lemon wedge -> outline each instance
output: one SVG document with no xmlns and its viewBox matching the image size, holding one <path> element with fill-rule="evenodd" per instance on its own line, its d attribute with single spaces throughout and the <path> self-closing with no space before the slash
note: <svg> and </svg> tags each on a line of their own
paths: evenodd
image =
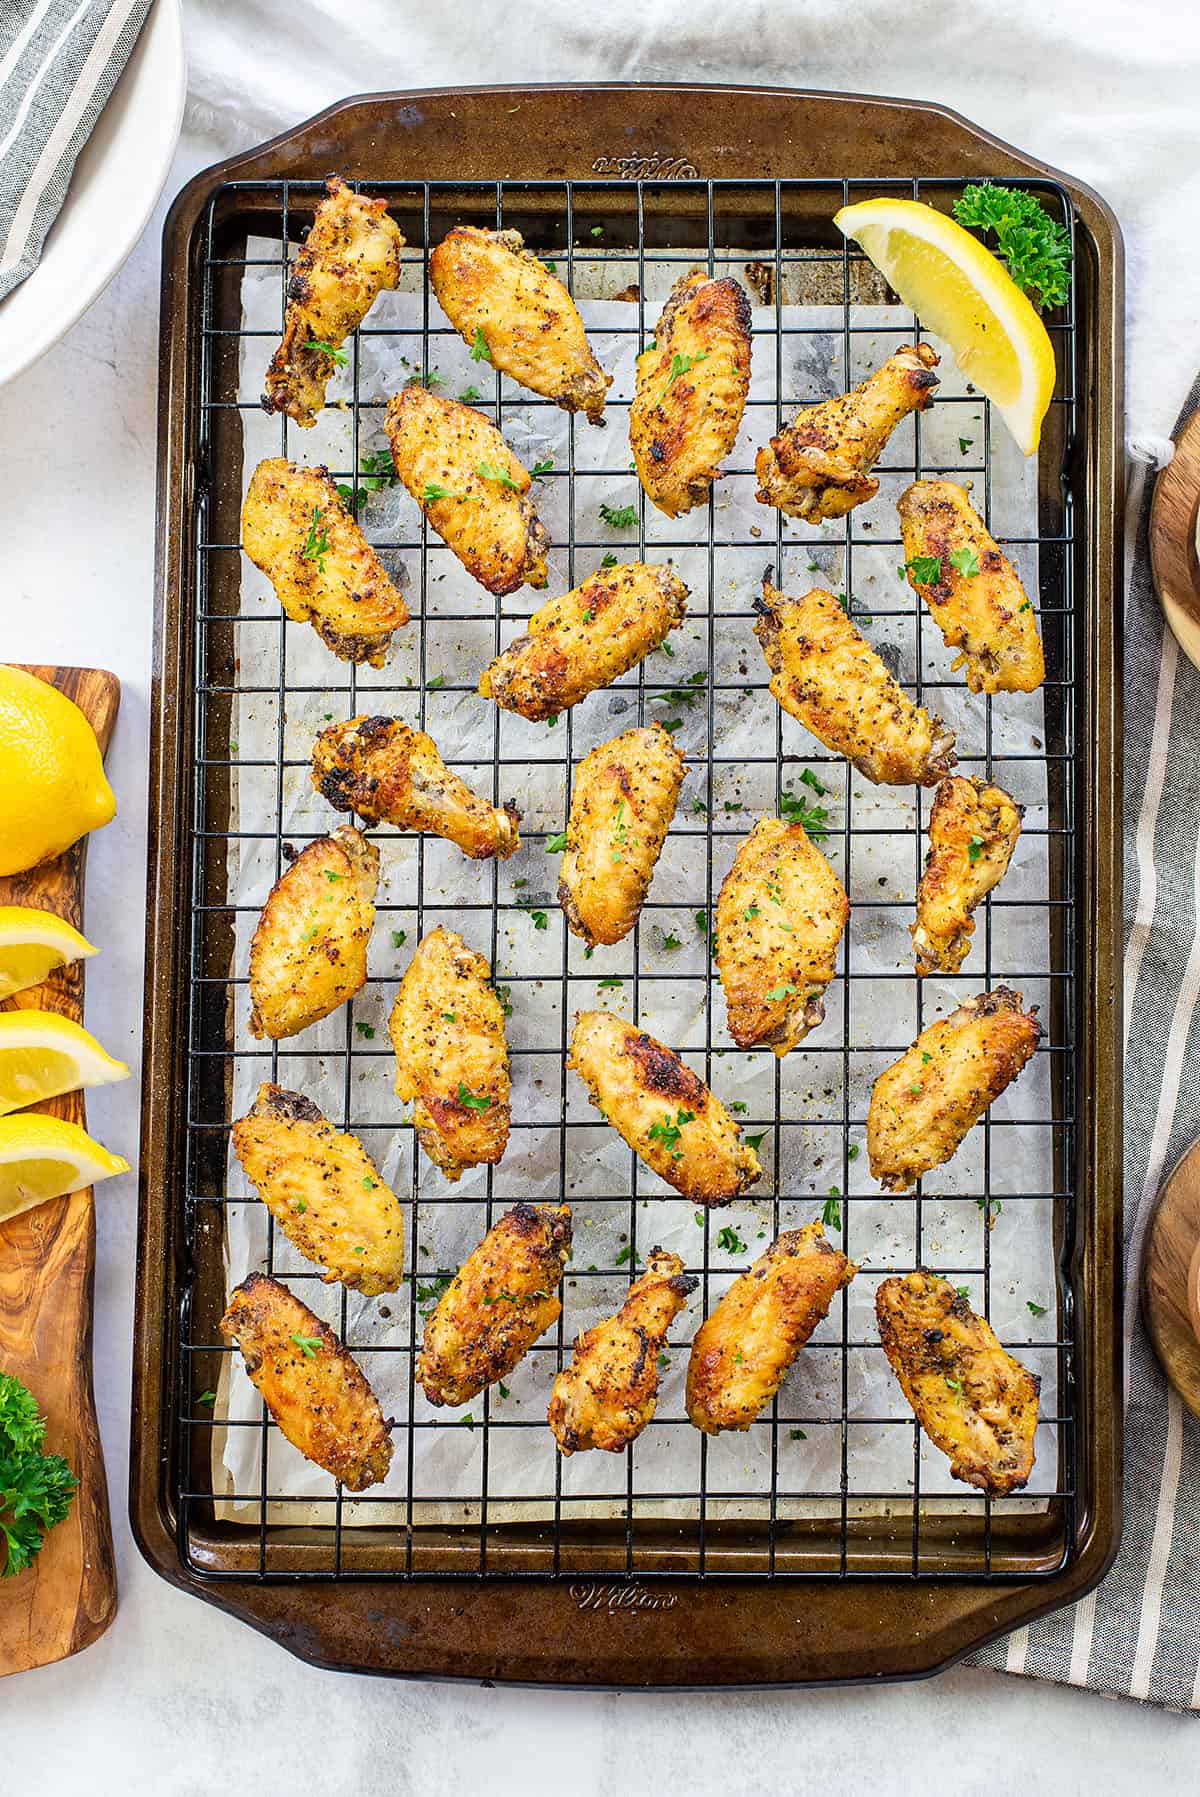
<svg viewBox="0 0 1200 1797">
<path fill-rule="evenodd" d="M 900 297 L 930 331 L 950 345 L 960 369 L 996 406 L 1024 454 L 1037 451 L 1042 424 L 1054 390 L 1056 374 L 1053 344 L 1037 312 L 997 258 L 953 218 L 917 201 L 879 198 L 841 208 L 833 221 L 846 237 L 856 240 Z"/>
<path fill-rule="evenodd" d="M 50 1199 L 93 1185 L 106 1178 L 130 1170 L 125 1158 L 111 1153 L 76 1124 L 40 1113 L 0 1118 L 0 1224 Z"/>
<path fill-rule="evenodd" d="M 108 1055 L 99 1042 L 80 1025 L 58 1014 L 30 1009 L 0 1013 L 0 1118 L 13 1111 L 76 1089 L 114 1083 L 129 1077 L 129 1067 Z"/>
<path fill-rule="evenodd" d="M 78 930 L 52 912 L 32 907 L 0 906 L 0 1000 L 39 984 L 61 965 L 96 954 L 96 950 Z"/>
<path fill-rule="evenodd" d="M 57 857 L 87 832 L 110 822 L 117 803 L 105 776 L 96 734 L 82 710 L 53 686 L 22 669 L 0 663 L 0 876 L 18 873 Z"/>
</svg>

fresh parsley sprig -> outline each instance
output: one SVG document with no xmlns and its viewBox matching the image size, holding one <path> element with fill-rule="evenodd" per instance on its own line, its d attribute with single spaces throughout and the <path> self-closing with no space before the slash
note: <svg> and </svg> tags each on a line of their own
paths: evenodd
<svg viewBox="0 0 1200 1797">
<path fill-rule="evenodd" d="M 30 1391 L 12 1375 L 0 1374 L 0 1542 L 6 1551 L 0 1577 L 13 1577 L 25 1570 L 41 1550 L 47 1532 L 67 1516 L 78 1482 L 64 1458 L 43 1452 L 46 1424 Z"/>
<path fill-rule="evenodd" d="M 349 359 L 347 352 L 327 341 L 309 337 L 304 345 L 305 349 L 319 352 L 323 354 L 337 366 L 345 366 Z"/>
<path fill-rule="evenodd" d="M 316 562 L 321 574 L 325 572 L 325 556 L 331 552 L 326 529 L 322 521 L 322 509 L 314 505 L 308 536 L 301 552 L 304 559 Z"/>
<path fill-rule="evenodd" d="M 1037 197 L 1025 191 L 987 182 L 968 186 L 952 208 L 958 223 L 994 235 L 996 249 L 1016 285 L 1042 310 L 1065 303 L 1069 292 L 1072 251 L 1070 230 L 1052 218 Z"/>
</svg>

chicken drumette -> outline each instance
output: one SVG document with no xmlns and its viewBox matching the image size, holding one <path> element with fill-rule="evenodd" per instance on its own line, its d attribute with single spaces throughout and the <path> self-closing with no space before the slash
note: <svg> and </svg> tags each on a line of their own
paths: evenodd
<svg viewBox="0 0 1200 1797">
<path fill-rule="evenodd" d="M 635 927 L 673 816 L 685 770 L 684 761 L 669 732 L 657 724 L 628 731 L 590 751 L 576 772 L 557 896 L 572 931 L 590 943 L 615 944 Z"/>
<path fill-rule="evenodd" d="M 346 825 L 307 846 L 280 876 L 262 909 L 249 952 L 250 1032 L 274 1040 L 292 1036 L 334 1011 L 363 987 L 367 972 L 367 947 L 374 920 L 374 901 L 378 877 L 378 852 L 354 827 Z"/>
<path fill-rule="evenodd" d="M 757 453 L 758 501 L 812 523 L 841 516 L 878 493 L 879 481 L 870 473 L 896 426 L 908 413 L 929 407 L 938 379 L 932 371 L 939 359 L 926 343 L 898 350 L 876 371 L 846 395 L 801 409 L 785 430 Z"/>
<path fill-rule="evenodd" d="M 929 819 L 929 849 L 917 896 L 916 920 L 910 929 L 917 956 L 917 974 L 956 973 L 968 955 L 975 926 L 972 914 L 984 896 L 994 888 L 1005 874 L 1021 830 L 1022 808 L 1000 787 L 986 784 L 982 779 L 953 776 L 939 784 Z"/>
<path fill-rule="evenodd" d="M 655 1413 L 659 1381 L 658 1358 L 672 1322 L 698 1284 L 697 1277 L 685 1275 L 681 1258 L 658 1247 L 652 1249 L 646 1271 L 631 1285 L 621 1311 L 577 1337 L 573 1361 L 556 1376 L 547 1418 L 563 1455 L 590 1449 L 618 1453 L 641 1434 Z"/>
</svg>

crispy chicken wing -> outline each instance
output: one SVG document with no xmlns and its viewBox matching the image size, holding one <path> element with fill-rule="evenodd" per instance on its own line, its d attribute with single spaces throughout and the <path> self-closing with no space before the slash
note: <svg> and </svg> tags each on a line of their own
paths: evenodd
<svg viewBox="0 0 1200 1797">
<path fill-rule="evenodd" d="M 939 784 L 929 819 L 929 849 L 918 891 L 916 920 L 910 929 L 917 955 L 916 972 L 922 976 L 937 972 L 955 974 L 966 960 L 975 926 L 972 915 L 978 903 L 1003 879 L 1021 831 L 1022 808 L 1000 787 L 986 784 L 982 779 L 953 776 Z"/>
<path fill-rule="evenodd" d="M 771 672 L 770 689 L 779 704 L 836 753 L 844 755 L 867 778 L 879 784 L 935 784 L 954 764 L 954 734 L 907 696 L 833 594 L 815 587 L 800 600 L 790 600 L 764 579 L 760 614 L 754 628 Z"/>
<path fill-rule="evenodd" d="M 529 496 L 531 477 L 490 420 L 470 406 L 437 396 L 415 382 L 390 399 L 386 415 L 386 429 L 398 477 L 422 509 L 433 528 L 479 583 L 496 596 L 508 595 L 526 583 L 535 588 L 546 586 L 548 537 Z"/>
<path fill-rule="evenodd" d="M 355 812 L 367 822 L 388 822 L 401 829 L 433 833 L 450 840 L 472 859 L 507 858 L 519 848 L 518 813 L 512 805 L 499 809 L 476 795 L 443 761 L 432 738 L 395 718 L 360 716 L 321 731 L 313 748 L 313 784 L 336 810 Z"/>
<path fill-rule="evenodd" d="M 250 1029 L 253 1036 L 277 1039 L 293 1036 L 333 1011 L 360 990 L 366 981 L 367 947 L 374 920 L 374 900 L 378 877 L 378 852 L 354 827 L 347 825 L 308 845 L 284 872 L 270 893 L 254 932 L 249 954 Z"/>
<path fill-rule="evenodd" d="M 720 464 L 734 446 L 745 406 L 750 380 L 751 308 L 745 291 L 733 278 L 712 279 L 695 271 L 677 281 L 658 321 L 654 344 L 637 357 L 636 390 L 629 417 L 630 442 L 640 480 L 651 501 L 669 517 L 680 516 L 705 501 Z"/>
<path fill-rule="evenodd" d="M 606 375 L 591 353 L 581 318 L 566 287 L 525 245 L 518 231 L 458 226 L 434 249 L 428 266 L 431 286 L 448 317 L 468 344 L 486 349 L 487 358 L 497 370 L 570 412 L 583 410 L 591 423 L 601 423 L 610 376 Z"/>
<path fill-rule="evenodd" d="M 329 1327 L 279 1281 L 253 1272 L 233 1292 L 219 1327 L 225 1340 L 240 1347 L 248 1374 L 286 1439 L 307 1458 L 357 1493 L 385 1479 L 393 1456 L 388 1423 L 363 1372 Z"/>
<path fill-rule="evenodd" d="M 427 1323 L 415 1373 L 431 1405 L 459 1406 L 513 1370 L 534 1342 L 559 1319 L 562 1307 L 557 1293 L 572 1241 L 571 1212 L 567 1205 L 541 1207 L 521 1202 L 499 1219 L 457 1272 Z"/>
<path fill-rule="evenodd" d="M 656 724 L 630 730 L 593 749 L 579 765 L 575 779 L 557 896 L 572 931 L 589 943 L 615 944 L 635 927 L 674 813 L 685 770 L 684 759 L 667 730 Z"/>
<path fill-rule="evenodd" d="M 438 926 L 423 938 L 399 985 L 388 1025 L 397 1062 L 395 1088 L 400 1100 L 414 1102 L 413 1123 L 423 1150 L 453 1183 L 468 1166 L 499 1163 L 507 1145 L 511 1118 L 509 1065 L 502 1004 L 492 984 L 490 965 L 455 932 Z"/>
<path fill-rule="evenodd" d="M 548 1421 L 563 1456 L 593 1448 L 616 1454 L 639 1436 L 655 1414 L 659 1381 L 658 1358 L 671 1324 L 699 1282 L 695 1276 L 685 1276 L 680 1256 L 657 1247 L 652 1250 L 646 1272 L 631 1285 L 621 1311 L 577 1337 L 572 1362 L 557 1374 L 548 1411 Z"/>
<path fill-rule="evenodd" d="M 971 692 L 1035 691 L 1045 679 L 1045 660 L 1034 609 L 1011 563 L 998 548 L 961 485 L 948 481 L 919 480 L 909 486 L 898 501 L 909 585 L 923 598 L 948 647 L 961 649 L 951 671 L 965 667 L 965 680 Z M 920 579 L 917 574 L 929 572 L 933 578 Z"/>
<path fill-rule="evenodd" d="M 326 181 L 326 196 L 316 207 L 314 221 L 289 279 L 284 334 L 268 368 L 263 406 L 267 412 L 285 412 L 304 428 L 312 427 L 325 402 L 325 388 L 339 358 L 333 353 L 360 324 L 380 291 L 397 287 L 404 238 L 386 210 L 386 201 L 354 194 L 341 177 L 333 175 Z"/>
<path fill-rule="evenodd" d="M 688 588 L 668 567 L 633 563 L 595 572 L 577 588 L 544 604 L 530 617 L 526 630 L 485 670 L 477 690 L 501 706 L 536 722 L 561 713 L 596 689 L 608 685 L 645 658 L 684 620 Z"/>
<path fill-rule="evenodd" d="M 757 453 L 756 472 L 760 485 L 757 500 L 812 523 L 841 516 L 878 493 L 879 483 L 870 472 L 899 421 L 911 412 L 929 407 L 938 380 L 932 371 L 939 359 L 928 345 L 920 344 L 897 351 L 875 372 L 846 395 L 801 409 L 783 432 Z"/>
<path fill-rule="evenodd" d="M 409 621 L 408 607 L 356 522 L 343 505 L 326 469 L 301 467 L 280 457 L 260 462 L 250 482 L 242 510 L 243 545 L 248 556 L 271 581 L 285 613 L 295 622 L 310 622 L 327 646 L 343 660 L 383 667 L 394 631 Z"/>
<path fill-rule="evenodd" d="M 717 966 L 726 998 L 730 1034 L 740 1048 L 770 1045 L 781 1058 L 824 1019 L 823 993 L 835 974 L 838 947 L 849 915 L 849 901 L 836 874 L 799 822 L 789 825 L 776 818 L 762 818 L 740 846 L 720 891 L 717 909 Z"/>
<path fill-rule="evenodd" d="M 1020 1073 L 1037 1048 L 1042 1033 L 1035 1009 L 1025 1014 L 1020 993 L 1001 987 L 964 1002 L 954 1013 L 926 1027 L 911 1048 L 876 1080 L 868 1113 L 867 1138 L 871 1174 L 888 1190 L 899 1191 L 911 1187 L 919 1177 L 952 1158 L 966 1135 L 990 1105 Z"/>
<path fill-rule="evenodd" d="M 356 1137 L 337 1130 L 308 1098 L 264 1081 L 251 1111 L 232 1125 L 233 1146 L 244 1171 L 292 1244 L 313 1263 L 326 1267 L 325 1283 L 337 1281 L 370 1297 L 398 1289 L 404 1277 L 403 1208 Z"/>
<path fill-rule="evenodd" d="M 875 1299 L 880 1338 L 889 1362 L 925 1434 L 951 1461 L 951 1475 L 994 1496 L 1005 1496 L 1026 1485 L 1033 1467 L 1040 1380 L 1004 1349 L 988 1322 L 975 1314 L 956 1288 L 943 1278 L 921 1270 L 881 1282 Z"/>
<path fill-rule="evenodd" d="M 694 1337 L 687 1374 L 686 1405 L 692 1425 L 706 1433 L 746 1430 L 779 1389 L 798 1354 L 827 1313 L 836 1293 L 853 1279 L 859 1268 L 825 1239 L 821 1220 L 783 1234 L 734 1282 Z"/>
<path fill-rule="evenodd" d="M 762 1170 L 755 1152 L 740 1141 L 740 1128 L 700 1078 L 687 1067 L 676 1052 L 624 1020 L 604 1011 L 589 1011 L 577 1016 L 568 1063 L 586 1083 L 591 1101 L 647 1166 L 688 1199 L 708 1206 L 725 1204 L 760 1178 Z"/>
</svg>

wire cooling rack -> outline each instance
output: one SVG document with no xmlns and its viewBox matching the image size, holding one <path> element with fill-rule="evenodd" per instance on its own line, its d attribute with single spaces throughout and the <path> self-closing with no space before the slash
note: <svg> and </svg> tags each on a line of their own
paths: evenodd
<svg viewBox="0 0 1200 1797">
<path fill-rule="evenodd" d="M 565 455 L 541 480 L 561 568 L 572 586 L 602 559 L 689 557 L 690 611 L 702 623 L 703 677 L 685 690 L 644 665 L 621 686 L 621 720 L 585 736 L 584 705 L 513 749 L 509 719 L 490 707 L 490 774 L 461 770 L 496 802 L 516 796 L 534 768 L 558 770 L 564 809 L 545 831 L 521 829 L 531 846 L 563 827 L 572 763 L 615 730 L 678 712 L 690 773 L 669 845 L 691 886 L 685 903 L 651 894 L 619 978 L 639 1022 L 660 986 L 704 985 L 703 1032 L 686 1057 L 722 1093 L 738 1056 L 717 1016 L 707 937 L 723 868 L 756 815 L 789 794 L 817 802 L 805 766 L 825 788 L 826 840 L 852 904 L 827 1022 L 802 1046 L 812 1103 L 797 1117 L 787 1061 L 770 1064 L 742 1121 L 765 1161 L 753 1229 L 740 1208 L 698 1218 L 688 1259 L 702 1286 L 678 1322 L 654 1432 L 668 1431 L 695 1474 L 665 1490 L 643 1480 L 638 1444 L 613 1461 L 602 1492 L 579 1496 L 544 1424 L 549 1387 L 579 1327 L 580 1293 L 602 1288 L 614 1301 L 655 1240 L 659 1188 L 630 1156 L 628 1187 L 581 1197 L 560 1325 L 527 1358 L 534 1399 L 518 1415 L 491 1390 L 463 1418 L 425 1409 L 413 1376 L 422 1318 L 439 1284 L 423 1233 L 454 1207 L 468 1207 L 475 1240 L 522 1193 L 499 1167 L 469 1196 L 447 1185 L 407 1146 L 409 1279 L 389 1306 L 408 1321 L 403 1343 L 360 1351 L 344 1291 L 326 1314 L 375 1381 L 384 1356 L 401 1356 L 406 1391 L 394 1424 L 397 1488 L 353 1498 L 334 1486 L 299 1503 L 279 1471 L 284 1444 L 260 1404 L 253 1415 L 223 1414 L 230 1367 L 215 1326 L 225 1300 L 228 1221 L 246 1195 L 229 1191 L 228 1141 L 238 1069 L 288 1085 L 295 1044 L 255 1045 L 245 1036 L 246 968 L 235 947 L 258 907 L 229 901 L 230 866 L 256 844 L 279 875 L 296 838 L 284 826 L 285 793 L 307 776 L 304 750 L 288 737 L 288 711 L 320 692 L 340 716 L 386 709 L 389 675 L 326 660 L 319 680 L 295 678 L 297 632 L 273 603 L 247 602 L 238 532 L 243 422 L 257 410 L 238 373 L 247 350 L 238 294 L 249 269 L 278 270 L 279 320 L 248 347 L 264 371 L 283 316 L 289 262 L 322 189 L 316 181 L 227 183 L 208 203 L 195 457 L 199 467 L 190 1013 L 187 1058 L 186 1258 L 176 1386 L 180 1434 L 173 1489 L 183 1563 L 207 1579 L 577 1576 L 598 1573 L 1002 1579 L 1049 1576 L 1070 1562 L 1075 1535 L 1074 1201 L 1076 809 L 1079 797 L 1074 718 L 1084 672 L 1074 598 L 1075 293 L 1048 321 L 1060 371 L 1039 461 L 1034 529 L 1007 535 L 991 514 L 1002 426 L 983 396 L 944 385 L 931 417 L 953 407 L 967 423 L 953 466 L 922 451 L 929 423 L 918 414 L 886 466 L 898 486 L 929 471 L 968 477 L 1000 543 L 1035 579 L 1047 663 L 1043 728 L 1019 751 L 993 735 L 1008 697 L 979 701 L 975 732 L 959 732 L 959 769 L 1045 796 L 1022 839 L 1043 854 L 1046 959 L 1021 967 L 1005 957 L 1005 886 L 985 901 L 967 974 L 947 985 L 962 996 L 1003 983 L 1042 994 L 1047 1108 L 1027 1114 L 1021 1086 L 980 1125 L 968 1184 L 890 1201 L 908 1249 L 879 1265 L 855 1221 L 881 1202 L 865 1177 L 863 1091 L 934 1013 L 912 970 L 907 937 L 932 794 L 918 792 L 906 827 L 912 877 L 894 898 L 855 885 L 856 857 L 901 826 L 864 818 L 864 784 L 782 717 L 751 631 L 758 576 L 810 558 L 810 581 L 845 592 L 857 617 L 856 557 L 903 557 L 893 506 L 881 500 L 814 534 L 767 509 L 745 536 L 720 536 L 716 503 L 670 525 L 636 492 L 636 530 L 594 530 L 586 483 L 620 478 L 631 499 L 624 398 L 611 399 L 604 434 L 476 368 L 483 406 L 503 431 L 514 412 L 553 414 Z M 862 307 L 893 301 L 868 263 L 828 226 L 839 205 L 885 192 L 949 207 L 961 180 L 904 181 L 372 183 L 404 230 L 406 278 L 421 295 L 419 330 L 369 318 L 351 343 L 343 397 L 350 421 L 350 465 L 330 470 L 360 500 L 366 439 L 378 436 L 387 395 L 359 390 L 366 347 L 396 343 L 396 387 L 459 341 L 438 313 L 426 279 L 426 255 L 456 221 L 516 227 L 577 293 L 625 299 L 629 322 L 611 328 L 643 345 L 652 335 L 664 284 L 690 266 L 747 280 L 776 369 L 760 443 L 821 392 L 790 389 L 797 339 L 821 335 L 851 383 L 865 339 L 911 340 L 921 321 L 861 324 Z M 1029 1206 L 1049 1217 L 1059 1288 L 1022 1307 L 1030 1327 L 1005 1342 L 1046 1378 L 1036 1495 L 995 1500 L 941 1477 L 906 1407 L 855 1410 L 850 1396 L 861 1357 L 883 1360 L 869 1306 L 877 1278 L 915 1264 L 933 1264 L 994 1316 L 997 1235 Z M 726 1284 L 776 1233 L 825 1210 L 828 1232 L 864 1268 L 799 1364 L 822 1365 L 823 1404 L 809 1406 L 799 1371 L 753 1428 L 770 1442 L 752 1481 L 738 1481 L 734 1437 L 698 1438 L 682 1411 L 682 1373 L 691 1336 Z M 488 955 L 510 1005 L 514 1076 L 536 1065 L 548 1108 L 532 1119 L 515 1103 L 511 1158 L 529 1135 L 557 1146 L 561 1193 L 572 1199 L 588 1116 L 563 1070 L 574 1012 L 594 1003 L 601 978 L 549 906 L 544 932 L 506 865 L 481 867 L 479 895 L 446 905 L 429 897 L 440 846 L 416 838 L 403 899 L 381 893 L 376 939 L 405 930 L 385 998 L 425 929 L 450 921 Z M 371 538 L 407 572 L 415 676 L 404 713 L 438 738 L 442 704 L 473 692 L 480 668 L 432 652 L 434 631 L 479 625 L 480 607 L 441 609 L 433 590 L 440 545 L 412 507 L 399 536 Z M 364 1065 L 386 1055 L 355 1002 L 322 1044 L 324 1109 L 374 1148 L 397 1134 L 399 1107 L 364 1117 L 355 1096 Z M 869 616 L 899 643 L 900 677 L 920 702 L 941 710 L 963 692 L 917 599 L 897 578 Z M 421 1488 L 421 1434 L 453 1429 L 471 1436 L 473 1491 Z M 713 746 L 723 693 L 761 695 L 762 750 L 725 758 Z M 315 1306 L 327 1290 L 266 1221 L 264 1264 Z M 1013 1145 L 1033 1130 L 1046 1133 L 1051 1173 L 1039 1190 L 1010 1190 Z M 248 1490 L 220 1484 L 221 1443 L 241 1429 L 256 1436 L 259 1474 Z M 250 699 L 275 708 L 274 756 L 243 757 L 234 720 Z M 895 997 L 890 1039 L 856 1040 L 858 994 L 884 980 Z M 607 1263 L 580 1265 L 580 1212 L 622 1211 Z M 855 1473 L 864 1430 L 893 1443 L 891 1478 L 863 1486 Z M 556 990 L 556 1028 L 528 1041 L 517 1023 L 531 988 Z M 499 652 L 542 596 L 525 591 L 494 607 L 491 654 Z M 865 927 L 899 930 L 895 970 L 862 967 L 858 945 Z M 935 1234 L 951 1201 L 974 1216 L 970 1250 L 947 1258 Z M 219 222 L 234 201 L 279 248 L 261 260 Z M 516 1451 L 546 1469 L 540 1487 L 508 1491 L 497 1475 Z M 506 967 L 506 932 L 535 929 L 534 973 Z M 748 573 L 733 600 L 716 586 L 716 557 L 744 551 Z M 833 1475 L 814 1486 L 803 1472 L 803 1445 L 820 1434 Z M 795 1132 L 816 1143 L 820 1179 L 794 1183 Z M 313 462 L 305 432 L 278 420 L 278 453 Z M 1070 198 L 1054 181 L 1024 181 L 1070 227 Z M 662 952 L 682 915 L 692 928 L 683 973 Z M 752 458 L 734 457 L 725 478 L 753 482 Z M 820 311 L 820 323 L 788 322 L 806 304 Z M 735 632 L 744 656 L 732 669 L 725 651 Z M 377 831 L 385 861 L 401 839 Z M 742 1252 L 718 1245 L 728 1221 Z"/>
</svg>

